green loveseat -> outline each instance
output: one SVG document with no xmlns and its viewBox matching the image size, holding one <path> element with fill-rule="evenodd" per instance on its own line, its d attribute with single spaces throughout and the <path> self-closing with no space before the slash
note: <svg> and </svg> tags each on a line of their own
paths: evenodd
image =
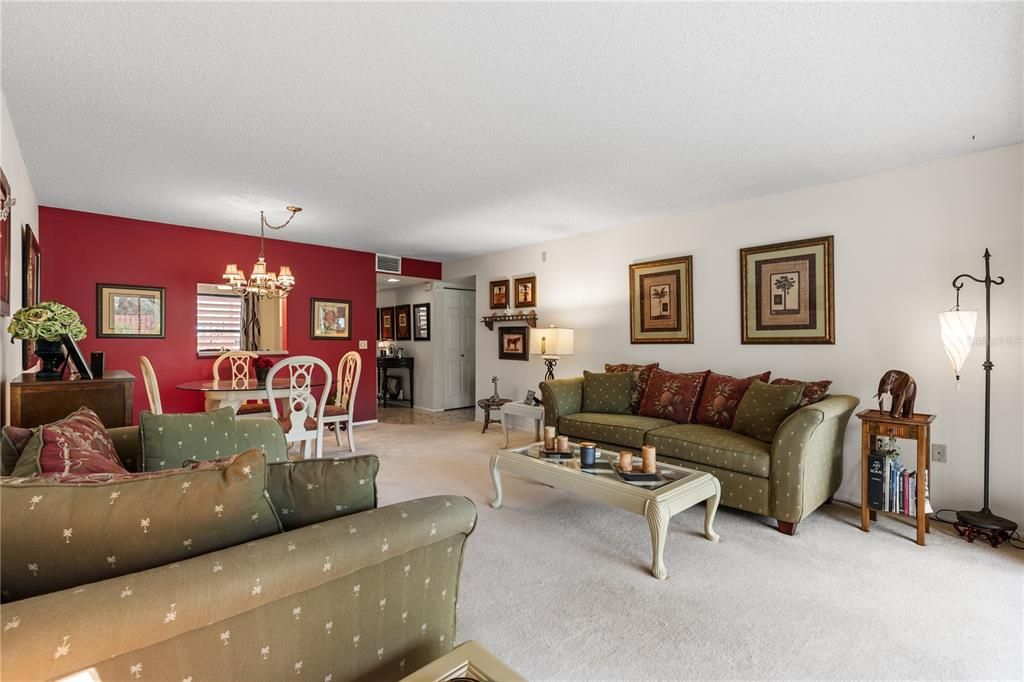
<svg viewBox="0 0 1024 682">
<path fill-rule="evenodd" d="M 644 445 L 655 445 L 659 460 L 713 474 L 722 483 L 722 504 L 776 519 L 781 532 L 792 535 L 800 521 L 833 496 L 841 483 L 843 440 L 848 422 L 859 401 L 852 396 L 834 395 L 795 411 L 781 424 L 771 444 L 729 430 L 701 424 L 678 424 L 672 421 L 629 414 L 582 413 L 584 377 L 544 381 L 540 384 L 545 410 L 545 423 L 575 441 L 592 441 L 607 449 L 637 451 Z"/>
<path fill-rule="evenodd" d="M 376 494 L 367 502 L 364 481 L 353 481 L 362 487 L 362 511 L 329 519 L 149 569 L 2 604 L 0 680 L 50 680 L 89 670 L 105 682 L 142 679 L 179 680 L 279 680 L 299 677 L 320 680 L 397 680 L 449 651 L 456 641 L 456 606 L 463 551 L 477 519 L 474 503 L 462 497 L 444 496 L 415 499 L 376 509 Z M 145 456 L 136 427 L 111 431 L 119 455 L 129 468 L 136 471 Z M 238 448 L 266 444 L 253 422 L 281 430 L 273 420 L 238 421 Z M 337 461 L 340 466 L 373 478 L 378 470 L 375 456 L 363 456 Z M 271 444 L 267 462 L 283 456 L 283 433 L 279 452 Z M 0 523 L 15 522 L 19 515 L 4 509 Z M 210 459 L 214 453 L 192 452 L 193 458 Z M 0 496 L 13 503 L 17 495 Z"/>
</svg>

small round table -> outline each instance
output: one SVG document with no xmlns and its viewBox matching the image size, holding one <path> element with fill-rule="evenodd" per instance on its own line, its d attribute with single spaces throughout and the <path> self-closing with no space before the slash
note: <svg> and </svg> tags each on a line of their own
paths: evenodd
<svg viewBox="0 0 1024 682">
<path fill-rule="evenodd" d="M 484 411 L 484 417 L 482 433 L 486 433 L 488 426 L 493 423 L 494 424 L 501 423 L 501 419 L 492 419 L 491 414 L 491 410 L 500 410 L 502 406 L 512 401 L 510 399 L 498 398 L 492 397 L 481 399 L 477 401 L 477 405 Z"/>
</svg>

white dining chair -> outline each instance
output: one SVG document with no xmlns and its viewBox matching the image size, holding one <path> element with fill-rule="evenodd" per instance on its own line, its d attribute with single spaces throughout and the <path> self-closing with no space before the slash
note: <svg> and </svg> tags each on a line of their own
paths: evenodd
<svg viewBox="0 0 1024 682">
<path fill-rule="evenodd" d="M 257 352 L 245 351 L 229 351 L 222 354 L 215 359 L 213 366 L 213 378 L 215 382 L 221 382 L 220 367 L 224 361 L 229 362 L 231 371 L 230 384 L 232 388 L 240 388 L 249 386 L 254 381 L 250 374 L 250 368 L 253 361 L 260 356 Z M 271 411 L 269 404 L 261 401 L 245 402 L 238 407 L 236 414 L 241 415 L 265 414 Z"/>
<path fill-rule="evenodd" d="M 287 443 L 303 442 L 303 459 L 309 459 L 312 445 L 315 458 L 323 457 L 323 415 L 333 378 L 329 366 L 318 358 L 311 356 L 295 356 L 280 360 L 270 370 L 266 381 L 267 391 L 267 400 L 271 409 L 271 415 L 281 426 L 285 433 Z M 273 381 L 279 372 L 287 372 L 289 381 L 289 395 L 280 410 L 274 395 Z M 312 393 L 313 372 L 318 369 L 323 372 L 325 377 L 321 396 L 318 401 Z"/>
<path fill-rule="evenodd" d="M 140 356 L 139 361 L 142 374 L 151 412 L 158 415 L 162 413 L 162 407 L 157 377 L 150 361 L 146 356 Z"/>
<path fill-rule="evenodd" d="M 361 371 L 361 358 L 358 352 L 350 351 L 343 356 L 338 366 L 336 391 L 334 404 L 327 405 L 321 420 L 324 426 L 333 424 L 337 445 L 341 447 L 340 432 L 344 427 L 347 432 L 350 451 L 355 453 L 354 440 L 353 415 L 355 397 Z"/>
</svg>

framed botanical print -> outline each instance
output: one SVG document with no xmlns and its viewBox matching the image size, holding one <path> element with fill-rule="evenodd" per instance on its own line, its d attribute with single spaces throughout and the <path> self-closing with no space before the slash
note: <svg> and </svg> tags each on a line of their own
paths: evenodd
<svg viewBox="0 0 1024 682">
<path fill-rule="evenodd" d="M 537 285 L 536 276 L 529 276 L 514 279 L 515 301 L 516 308 L 537 306 L 537 293 L 536 289 Z"/>
<path fill-rule="evenodd" d="M 430 315 L 430 303 L 413 304 L 412 309 L 413 341 L 430 341 L 431 336 L 430 331 L 431 320 Z"/>
<path fill-rule="evenodd" d="M 509 280 L 504 280 L 492 281 L 489 284 L 490 298 L 490 309 L 504 309 L 509 307 Z"/>
<path fill-rule="evenodd" d="M 741 335 L 743 344 L 835 344 L 834 317 L 834 291 L 833 236 L 740 249 L 741 297 Z"/>
<path fill-rule="evenodd" d="M 395 307 L 395 340 L 411 340 L 411 308 L 409 304 L 401 305 Z"/>
<path fill-rule="evenodd" d="M 379 340 L 384 341 L 391 341 L 395 340 L 394 331 L 394 315 L 395 311 L 394 307 L 384 307 L 379 309 Z"/>
<path fill-rule="evenodd" d="M 499 327 L 499 359 L 516 360 L 529 361 L 529 327 L 525 326 L 517 326 L 515 327 Z"/>
<path fill-rule="evenodd" d="M 41 281 L 41 253 L 39 243 L 30 226 L 25 224 L 22 239 L 22 275 L 23 279 L 22 296 L 22 305 L 25 307 L 37 305 L 40 301 Z M 34 341 L 24 340 L 22 344 L 22 351 L 23 369 L 29 369 L 33 363 L 32 357 L 34 353 Z"/>
<path fill-rule="evenodd" d="M 683 257 L 631 264 L 629 268 L 630 286 L 630 335 L 632 344 L 655 343 L 694 343 L 693 323 L 692 256 Z"/>
<path fill-rule="evenodd" d="M 99 283 L 97 287 L 97 338 L 166 338 L 165 321 L 165 289 L 161 287 L 150 287 Z"/>
<path fill-rule="evenodd" d="M 351 325 L 351 301 L 330 299 L 311 298 L 311 327 L 310 338 L 314 340 L 347 340 L 352 338 Z"/>
</svg>

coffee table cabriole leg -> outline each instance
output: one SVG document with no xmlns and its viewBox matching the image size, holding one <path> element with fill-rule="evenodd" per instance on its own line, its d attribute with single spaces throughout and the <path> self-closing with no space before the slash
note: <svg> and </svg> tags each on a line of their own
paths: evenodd
<svg viewBox="0 0 1024 682">
<path fill-rule="evenodd" d="M 491 457 L 490 467 L 492 480 L 495 488 L 495 498 L 491 505 L 493 508 L 497 509 L 501 507 L 502 503 L 502 494 L 501 475 L 498 466 L 499 457 L 496 454 Z"/>
<path fill-rule="evenodd" d="M 705 533 L 706 538 L 713 542 L 718 542 L 720 537 L 713 528 L 714 519 L 720 502 L 721 494 L 721 485 L 718 479 L 714 477 L 713 481 L 715 489 L 715 494 L 706 500 Z"/>
<path fill-rule="evenodd" d="M 649 500 L 645 504 L 644 514 L 648 522 L 651 538 L 653 555 L 652 559 L 651 572 L 657 579 L 662 580 L 667 579 L 667 572 L 663 559 L 663 553 L 670 517 L 668 505 Z"/>
</svg>

